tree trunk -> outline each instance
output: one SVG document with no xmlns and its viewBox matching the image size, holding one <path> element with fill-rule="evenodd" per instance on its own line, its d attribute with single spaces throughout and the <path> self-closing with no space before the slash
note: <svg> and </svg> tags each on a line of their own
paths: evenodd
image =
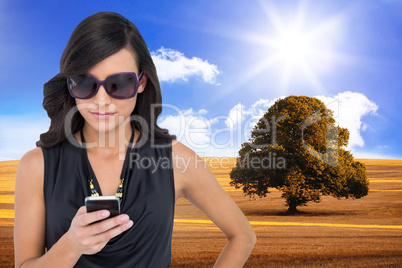
<svg viewBox="0 0 402 268">
<path fill-rule="evenodd" d="M 296 203 L 294 202 L 289 202 L 289 204 L 288 213 L 293 214 L 298 212 Z"/>
</svg>

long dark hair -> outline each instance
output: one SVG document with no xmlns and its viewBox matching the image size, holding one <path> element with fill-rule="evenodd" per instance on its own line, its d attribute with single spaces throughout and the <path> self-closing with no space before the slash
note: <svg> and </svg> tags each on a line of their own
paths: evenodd
<svg viewBox="0 0 402 268">
<path fill-rule="evenodd" d="M 142 93 L 137 95 L 137 102 L 132 115 L 138 116 L 146 122 L 152 131 L 147 131 L 141 135 L 146 135 L 148 140 L 175 139 L 175 135 L 170 135 L 166 129 L 161 129 L 157 124 L 157 119 L 162 110 L 161 104 L 162 100 L 161 91 L 156 69 L 146 44 L 135 25 L 120 14 L 109 12 L 100 12 L 84 19 L 73 32 L 64 51 L 60 61 L 60 73 L 47 82 L 44 86 L 44 93 L 43 106 L 51 120 L 50 126 L 48 131 L 40 135 L 40 140 L 35 144 L 45 147 L 52 147 L 66 140 L 65 121 L 68 114 L 75 106 L 75 99 L 70 96 L 67 88 L 66 77 L 84 73 L 106 58 L 124 48 L 128 48 L 135 56 L 138 65 L 138 69 L 144 71 L 148 77 L 146 88 Z M 71 132 L 74 133 L 83 127 L 85 120 L 79 113 L 75 113 L 71 123 Z M 132 126 L 142 132 L 145 128 L 137 121 L 131 121 Z"/>
</svg>

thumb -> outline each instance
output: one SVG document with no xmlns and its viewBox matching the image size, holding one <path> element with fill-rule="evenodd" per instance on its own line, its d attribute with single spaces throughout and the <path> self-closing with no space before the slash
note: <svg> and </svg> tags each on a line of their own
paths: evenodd
<svg viewBox="0 0 402 268">
<path fill-rule="evenodd" d="M 81 215 L 87 213 L 87 211 L 86 206 L 81 206 L 78 211 L 77 210 L 76 216 Z"/>
</svg>

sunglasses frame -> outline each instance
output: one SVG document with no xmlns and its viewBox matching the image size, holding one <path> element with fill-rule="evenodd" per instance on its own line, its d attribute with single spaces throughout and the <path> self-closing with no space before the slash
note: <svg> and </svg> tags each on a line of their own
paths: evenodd
<svg viewBox="0 0 402 268">
<path fill-rule="evenodd" d="M 73 76 L 71 76 L 67 77 L 67 87 L 70 94 L 73 98 L 82 99 L 89 99 L 93 98 L 97 94 L 100 87 L 102 85 L 109 96 L 114 99 L 122 100 L 131 98 L 135 96 L 138 90 L 139 82 L 140 82 L 144 72 L 142 70 L 138 77 L 135 72 L 127 72 L 115 73 L 110 75 L 106 77 L 106 79 L 102 81 L 99 80 L 94 76 L 88 73 L 82 74 L 94 78 L 97 84 L 97 87 L 94 93 L 90 97 L 84 98 L 79 97 L 74 94 L 72 89 L 70 80 L 71 80 Z M 133 94 L 128 97 L 122 98 L 116 98 L 110 95 L 109 91 L 106 86 L 106 81 L 111 77 L 116 75 L 120 75 L 121 74 L 128 74 L 133 75 L 136 81 L 135 82 L 135 88 Z"/>
</svg>

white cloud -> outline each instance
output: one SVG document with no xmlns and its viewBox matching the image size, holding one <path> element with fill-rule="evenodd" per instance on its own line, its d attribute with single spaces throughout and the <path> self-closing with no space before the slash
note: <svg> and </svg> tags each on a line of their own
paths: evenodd
<svg viewBox="0 0 402 268">
<path fill-rule="evenodd" d="M 334 111 L 334 119 L 336 120 L 340 127 L 347 128 L 350 133 L 349 143 L 346 149 L 352 149 L 356 147 L 363 147 L 365 143 L 360 133 L 367 130 L 368 124 L 362 121 L 362 117 L 369 115 L 376 115 L 378 107 L 375 103 L 367 98 L 364 94 L 355 92 L 346 91 L 338 94 L 332 97 L 321 96 L 317 96 L 317 98 L 324 102 L 328 108 Z"/>
<path fill-rule="evenodd" d="M 24 115 L 0 115 L 0 124 L 4 127 L 0 134 L 0 161 L 13 160 L 17 160 L 21 158 L 24 153 L 36 147 L 35 142 L 39 140 L 39 135 L 48 130 L 51 120 L 44 116 Z"/>
<path fill-rule="evenodd" d="M 276 99 L 272 100 L 261 99 L 255 102 L 248 110 L 244 105 L 239 103 L 232 108 L 229 112 L 228 119 L 227 117 L 226 124 L 227 126 L 236 127 L 242 125 L 240 124 L 249 118 L 249 126 L 254 127 L 258 120 L 267 112 L 268 108 L 274 104 L 279 98 Z"/>
<path fill-rule="evenodd" d="M 242 123 L 242 122 L 246 116 L 250 116 L 251 112 L 245 109 L 245 106 L 240 103 L 239 103 L 233 107 L 229 112 L 229 115 L 226 121 L 226 125 L 229 126 L 233 127 L 238 125 Z"/>
<path fill-rule="evenodd" d="M 216 146 L 214 146 L 214 142 L 215 138 L 213 136 L 215 127 L 219 120 L 218 118 L 208 118 L 204 115 L 207 114 L 207 110 L 201 108 L 199 111 L 195 111 L 191 108 L 187 110 L 180 110 L 173 107 L 169 107 L 175 109 L 176 115 L 161 116 L 158 120 L 158 124 L 160 127 L 168 129 L 170 134 L 176 135 L 177 140 L 181 142 L 193 150 L 201 156 L 226 156 L 228 155 L 226 150 L 222 150 Z"/>
<path fill-rule="evenodd" d="M 201 109 L 197 112 L 201 115 L 204 115 L 208 113 L 208 111 L 204 109 Z"/>
<path fill-rule="evenodd" d="M 203 80 L 207 83 L 216 84 L 216 76 L 221 74 L 216 65 L 208 63 L 208 61 L 196 57 L 190 58 L 185 57 L 185 55 L 179 51 L 167 48 L 162 47 L 159 49 L 151 53 L 154 63 L 155 63 L 159 78 L 161 82 L 174 82 L 178 80 L 187 81 L 189 77 L 194 76 L 201 76 Z"/>
<path fill-rule="evenodd" d="M 247 140 L 251 130 L 254 125 L 263 115 L 267 110 L 276 100 L 265 100 L 261 99 L 247 109 L 243 104 L 239 103 L 229 111 L 229 114 L 217 116 L 213 118 L 209 118 L 205 115 L 209 112 L 203 108 L 194 112 L 192 108 L 185 110 L 180 110 L 176 107 L 166 105 L 166 108 L 174 108 L 176 115 L 163 116 L 159 118 L 158 123 L 162 128 L 168 129 L 171 134 L 175 134 L 178 140 L 189 147 L 201 156 L 236 156 L 243 142 Z M 247 121 L 248 126 L 244 126 L 244 121 Z"/>
</svg>

